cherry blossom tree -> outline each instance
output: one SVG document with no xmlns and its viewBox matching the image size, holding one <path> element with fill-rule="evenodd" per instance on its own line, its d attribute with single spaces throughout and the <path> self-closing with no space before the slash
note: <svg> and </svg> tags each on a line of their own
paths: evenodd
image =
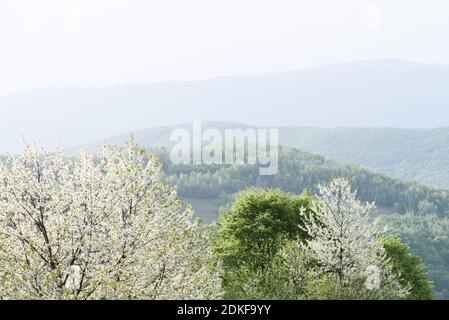
<svg viewBox="0 0 449 320">
<path fill-rule="evenodd" d="M 215 266 L 208 233 L 200 223 L 192 217 L 192 209 L 178 200 L 175 189 L 160 179 L 160 162 L 153 156 L 147 157 L 132 138 L 123 146 L 105 145 L 94 157 L 85 152 L 74 158 L 66 158 L 61 150 L 49 152 L 37 150 L 35 146 L 27 145 L 23 153 L 9 155 L 0 162 L 0 298 L 7 299 L 204 299 L 217 298 L 220 294 L 220 283 L 219 272 Z"/>
<path fill-rule="evenodd" d="M 351 189 L 350 183 L 343 178 L 336 178 L 328 185 L 318 185 L 319 191 L 312 208 L 316 215 L 304 228 L 311 238 L 307 242 L 298 245 L 316 261 L 317 268 L 314 272 L 320 274 L 333 277 L 337 279 L 339 290 L 345 290 L 352 287 L 355 291 L 348 296 L 363 298 L 404 298 L 407 294 L 409 289 L 400 286 L 397 276 L 393 273 L 384 249 L 378 240 L 380 233 L 377 227 L 377 221 L 375 217 L 375 203 L 364 203 L 358 200 L 355 193 Z"/>
</svg>

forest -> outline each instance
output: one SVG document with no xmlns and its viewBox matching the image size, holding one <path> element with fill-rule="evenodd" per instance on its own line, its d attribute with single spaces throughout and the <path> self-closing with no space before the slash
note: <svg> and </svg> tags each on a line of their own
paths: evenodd
<svg viewBox="0 0 449 320">
<path fill-rule="evenodd" d="M 0 298 L 5 299 L 287 299 L 295 300 L 392 299 L 426 300 L 445 297 L 444 266 L 433 255 L 439 248 L 429 242 L 429 248 L 422 245 L 431 237 L 444 239 L 445 228 L 435 231 L 433 224 L 445 215 L 444 195 L 436 191 L 397 182 L 398 191 L 387 198 L 381 189 L 370 190 L 367 186 L 381 187 L 374 174 L 366 173 L 366 180 L 355 180 L 349 167 L 339 170 L 336 163 L 326 169 L 325 159 L 290 149 L 282 150 L 282 170 L 291 170 L 291 176 L 283 177 L 282 173 L 269 179 L 259 179 L 251 167 L 217 169 L 213 167 L 192 168 L 172 166 L 160 150 L 159 155 L 139 146 L 132 135 L 124 145 L 105 145 L 94 154 L 83 152 L 68 158 L 60 149 L 45 151 L 27 143 L 23 152 L 2 157 L 0 164 Z M 204 188 L 199 187 L 210 173 L 223 189 L 213 188 L 205 197 L 221 196 L 229 199 L 216 222 L 208 226 L 197 218 L 191 205 L 178 198 L 190 189 L 190 196 L 199 196 Z M 397 204 L 399 195 L 412 199 L 399 214 L 380 215 L 372 199 L 379 196 L 385 206 Z M 419 207 L 424 198 L 439 211 L 435 214 L 411 212 Z M 199 178 L 188 185 L 177 187 L 173 184 L 195 174 Z M 228 173 L 240 175 L 241 180 L 232 189 Z M 310 161 L 308 177 L 293 170 L 301 168 Z M 415 232 L 422 228 L 429 228 L 417 240 Z M 257 182 L 254 186 L 246 185 L 252 178 Z M 383 225 L 393 226 L 393 231 L 387 231 Z M 389 178 L 381 176 L 380 181 L 390 182 Z"/>
<path fill-rule="evenodd" d="M 331 159 L 361 166 L 386 175 L 408 181 L 414 181 L 432 188 L 449 189 L 449 174 L 446 169 L 449 162 L 449 128 L 443 127 L 426 129 L 418 128 L 396 128 L 382 127 L 370 128 L 352 127 L 330 128 L 317 127 L 281 126 L 279 130 L 279 145 L 297 148 L 303 151 L 314 153 Z M 150 148 L 164 147 L 169 149 L 173 146 L 169 138 L 171 131 L 179 128 L 191 130 L 191 124 L 180 124 L 180 125 L 146 129 L 135 132 L 137 140 L 141 145 Z M 227 128 L 258 129 L 258 127 L 246 124 L 220 121 L 202 121 L 203 128 L 214 128 L 223 133 Z M 107 139 L 114 143 L 121 143 L 127 139 L 127 133 Z M 98 148 L 100 144 L 89 145 L 91 150 Z"/>
<path fill-rule="evenodd" d="M 205 211 L 198 214 L 210 222 L 218 219 L 220 208 L 227 208 L 233 199 L 235 194 L 249 187 L 272 189 L 278 188 L 294 194 L 300 194 L 306 190 L 314 193 L 318 184 L 331 181 L 334 177 L 345 177 L 357 192 L 357 196 L 364 201 L 374 201 L 378 207 L 377 213 L 382 223 L 389 229 L 389 233 L 397 236 L 411 247 L 412 252 L 422 258 L 434 283 L 437 298 L 449 299 L 449 226 L 449 193 L 444 190 L 433 189 L 413 182 L 407 182 L 368 170 L 359 166 L 344 164 L 293 148 L 282 147 L 279 153 L 279 170 L 275 176 L 259 176 L 257 166 L 189 165 L 175 165 L 171 163 L 167 150 L 162 148 L 155 149 L 163 162 L 162 169 L 168 181 L 177 187 L 180 197 L 194 203 L 198 202 L 210 204 Z"/>
<path fill-rule="evenodd" d="M 175 165 L 170 162 L 169 153 L 164 149 L 155 150 L 163 161 L 163 172 L 168 176 L 168 180 L 176 186 L 180 195 L 193 198 L 212 198 L 227 197 L 247 187 L 274 188 L 281 188 L 287 192 L 299 193 L 303 190 L 315 191 L 316 185 L 320 182 L 330 180 L 334 177 L 343 176 L 347 178 L 358 192 L 361 199 L 368 201 L 375 201 L 377 205 L 392 212 L 405 213 L 410 211 L 419 214 L 436 214 L 442 217 L 449 215 L 449 191 L 434 189 L 411 182 L 406 182 L 353 165 L 344 164 L 293 148 L 279 148 L 279 171 L 273 176 L 259 176 L 257 165 L 183 165 Z"/>
</svg>

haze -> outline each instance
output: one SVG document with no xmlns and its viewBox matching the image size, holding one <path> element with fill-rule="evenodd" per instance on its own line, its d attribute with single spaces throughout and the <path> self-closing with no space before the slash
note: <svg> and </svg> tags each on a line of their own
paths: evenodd
<svg viewBox="0 0 449 320">
<path fill-rule="evenodd" d="M 168 0 L 160 1 L 138 0 L 2 0 L 0 4 L 0 94 L 27 89 L 55 86 L 103 86 L 130 83 L 145 83 L 172 80 L 193 80 L 233 74 L 258 73 L 294 70 L 335 63 L 385 58 L 400 58 L 423 63 L 449 63 L 449 26 L 449 2 L 444 0 L 419 1 L 415 0 L 378 1 L 350 0 L 341 1 L 325 0 L 304 1 L 290 0 L 226 0 Z"/>
</svg>

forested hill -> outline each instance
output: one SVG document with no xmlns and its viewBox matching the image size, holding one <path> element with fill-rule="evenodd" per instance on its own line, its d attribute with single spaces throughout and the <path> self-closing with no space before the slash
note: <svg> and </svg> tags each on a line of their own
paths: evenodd
<svg viewBox="0 0 449 320">
<path fill-rule="evenodd" d="M 372 170 L 405 180 L 416 181 L 429 187 L 449 189 L 449 128 L 421 129 L 371 128 L 317 128 L 295 127 L 281 127 L 278 132 L 281 144 L 320 154 L 326 157 L 353 164 L 364 166 Z M 179 125 L 155 128 L 137 131 L 136 136 L 139 143 L 147 147 L 158 147 L 163 146 L 167 148 L 173 146 L 169 139 L 170 134 L 174 128 L 183 128 L 191 131 L 192 123 Z M 219 130 L 238 128 L 242 129 L 255 128 L 248 125 L 226 122 L 203 122 L 203 128 L 215 128 Z M 107 141 L 118 143 L 123 142 L 129 134 L 119 136 L 108 138 Z M 91 150 L 97 148 L 99 143 L 90 146 Z"/>
<path fill-rule="evenodd" d="M 374 170 L 404 179 L 417 181 L 432 187 L 449 189 L 449 128 L 421 129 L 373 128 L 336 128 L 332 129 L 320 128 L 290 128 L 283 128 L 280 134 L 283 145 L 293 146 L 342 161 L 362 165 Z"/>
<path fill-rule="evenodd" d="M 169 155 L 166 149 L 159 149 L 158 152 L 164 163 L 163 169 L 169 180 L 177 186 L 179 194 L 184 198 L 205 199 L 227 198 L 235 193 L 249 187 L 274 188 L 278 187 L 290 192 L 299 193 L 306 189 L 314 191 L 317 184 L 327 182 L 338 176 L 343 176 L 349 179 L 361 198 L 368 201 L 374 201 L 385 210 L 393 212 L 404 213 L 410 211 L 422 215 L 435 213 L 441 216 L 449 216 L 449 192 L 444 190 L 436 190 L 410 182 L 406 182 L 353 165 L 345 165 L 329 159 L 292 148 L 281 147 L 279 157 L 279 170 L 274 176 L 261 176 L 256 165 L 175 165 L 170 162 Z"/>
<path fill-rule="evenodd" d="M 397 235 L 411 246 L 412 251 L 423 259 L 435 286 L 437 297 L 449 299 L 449 225 L 449 195 L 447 191 L 436 190 L 415 183 L 405 182 L 353 165 L 345 165 L 323 157 L 291 148 L 281 148 L 278 173 L 273 176 L 260 176 L 256 166 L 173 165 L 170 161 L 167 151 L 162 149 L 157 150 L 163 161 L 163 169 L 169 181 L 177 186 L 180 197 L 191 203 L 199 216 L 207 223 L 217 220 L 220 206 L 226 206 L 234 193 L 248 187 L 256 187 L 269 188 L 278 187 L 297 194 L 306 189 L 314 191 L 317 183 L 324 183 L 337 176 L 347 177 L 362 199 L 378 203 L 381 220 L 387 227 L 388 232 Z"/>
</svg>

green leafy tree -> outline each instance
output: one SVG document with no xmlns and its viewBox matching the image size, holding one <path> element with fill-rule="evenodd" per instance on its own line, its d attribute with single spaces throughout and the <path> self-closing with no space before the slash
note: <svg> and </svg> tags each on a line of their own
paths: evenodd
<svg viewBox="0 0 449 320">
<path fill-rule="evenodd" d="M 234 265 L 248 264 L 257 269 L 263 269 L 287 240 L 296 239 L 305 239 L 307 235 L 302 229 L 298 230 L 298 226 L 304 226 L 310 211 L 301 214 L 301 207 L 310 208 L 310 202 L 307 193 L 297 196 L 276 189 L 272 190 L 249 189 L 239 194 L 228 210 L 223 211 L 218 230 L 218 249 L 227 264 Z"/>
<path fill-rule="evenodd" d="M 237 292 L 249 292 L 255 286 L 254 282 L 260 283 L 257 279 L 265 279 L 274 257 L 286 242 L 294 239 L 305 240 L 308 234 L 297 226 L 303 226 L 311 212 L 310 210 L 301 210 L 301 208 L 310 208 L 310 201 L 307 193 L 297 196 L 282 191 L 278 189 L 271 190 L 249 189 L 239 194 L 228 210 L 222 211 L 222 216 L 217 226 L 215 248 L 223 263 L 224 276 L 223 283 L 228 296 L 234 298 L 243 297 L 248 298 L 245 294 L 235 296 Z"/>
<path fill-rule="evenodd" d="M 400 238 L 393 236 L 389 236 L 380 239 L 385 249 L 387 255 L 393 268 L 393 271 L 398 275 L 400 283 L 404 285 L 408 283 L 410 287 L 410 291 L 407 298 L 413 300 L 429 300 L 434 298 L 433 285 L 427 274 L 420 258 L 412 254 L 412 253 L 408 245 L 401 242 Z"/>
<path fill-rule="evenodd" d="M 433 280 L 435 295 L 435 299 L 449 299 L 449 219 L 439 217 L 435 215 L 420 216 L 409 213 L 404 215 L 396 214 L 384 215 L 381 220 L 383 225 L 388 227 L 392 234 L 398 235 L 403 242 L 410 246 L 412 253 L 422 258 L 429 276 Z"/>
</svg>

